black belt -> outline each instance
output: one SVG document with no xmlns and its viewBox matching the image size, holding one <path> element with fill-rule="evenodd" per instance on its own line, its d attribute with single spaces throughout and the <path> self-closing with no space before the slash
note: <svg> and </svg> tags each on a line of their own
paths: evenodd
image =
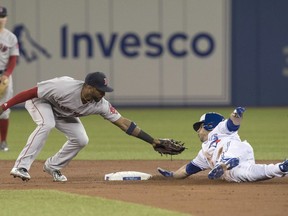
<svg viewBox="0 0 288 216">
<path fill-rule="evenodd" d="M 6 70 L 5 68 L 4 70 L 0 70 L 0 74 L 4 73 Z"/>
</svg>

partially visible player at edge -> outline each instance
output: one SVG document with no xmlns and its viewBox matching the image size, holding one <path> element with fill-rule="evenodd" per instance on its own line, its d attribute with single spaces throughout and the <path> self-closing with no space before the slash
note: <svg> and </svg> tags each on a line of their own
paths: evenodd
<svg viewBox="0 0 288 216">
<path fill-rule="evenodd" d="M 13 95 L 13 89 L 12 74 L 17 62 L 17 59 L 19 55 L 18 41 L 16 36 L 12 32 L 5 28 L 7 20 L 7 8 L 0 6 L 0 85 L 7 82 L 7 87 L 5 91 L 0 97 L 0 104 L 1 104 L 10 99 Z M 3 113 L 1 114 L 0 119 L 0 136 L 1 134 L 0 150 L 5 152 L 9 150 L 7 143 L 7 139 L 8 129 L 9 123 L 10 109 L 8 109 Z"/>
<path fill-rule="evenodd" d="M 208 178 L 211 179 L 216 179 L 221 178 L 230 182 L 250 182 L 271 179 L 275 177 L 283 177 L 288 175 L 288 159 L 281 163 L 271 164 L 257 164 L 256 165 L 252 146 L 246 141 L 241 141 L 238 132 L 245 108 L 241 107 L 237 107 L 231 114 L 229 118 L 225 119 L 221 114 L 213 112 L 206 113 L 201 116 L 200 121 L 193 124 L 193 128 L 197 133 L 199 138 L 202 143 L 202 147 L 197 156 L 191 161 L 173 172 L 159 167 L 158 170 L 163 176 L 170 178 L 183 179 L 202 171 L 209 169 Z"/>
<path fill-rule="evenodd" d="M 132 121 L 122 116 L 104 97 L 106 92 L 111 92 L 114 90 L 108 84 L 105 74 L 101 72 L 88 73 L 84 81 L 77 80 L 66 76 L 52 79 L 40 82 L 34 87 L 28 90 L 21 92 L 0 106 L 0 113 L 15 105 L 26 101 L 25 107 L 37 125 L 36 129 L 31 133 L 25 146 L 19 155 L 10 173 L 12 176 L 21 178 L 23 181 L 27 181 L 31 178 L 28 172 L 33 162 L 43 147 L 50 132 L 54 127 L 66 135 L 67 140 L 60 150 L 53 156 L 47 159 L 42 169 L 52 176 L 54 181 L 64 182 L 68 179 L 59 171 L 63 168 L 77 155 L 80 150 L 88 144 L 89 139 L 79 117 L 94 114 L 98 114 L 118 127 L 128 134 L 143 140 L 155 147 L 160 143 L 159 139 L 155 139 L 141 129 Z"/>
</svg>

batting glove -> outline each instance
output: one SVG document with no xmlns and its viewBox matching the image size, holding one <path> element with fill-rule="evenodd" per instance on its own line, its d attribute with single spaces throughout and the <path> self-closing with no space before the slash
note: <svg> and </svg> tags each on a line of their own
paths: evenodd
<svg viewBox="0 0 288 216">
<path fill-rule="evenodd" d="M 233 112 L 235 117 L 240 118 L 242 117 L 244 112 L 245 112 L 246 109 L 243 107 L 237 107 Z"/>
</svg>

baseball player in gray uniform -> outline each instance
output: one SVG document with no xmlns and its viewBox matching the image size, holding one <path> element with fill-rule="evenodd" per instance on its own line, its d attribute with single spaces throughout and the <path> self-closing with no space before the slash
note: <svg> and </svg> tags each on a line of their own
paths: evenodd
<svg viewBox="0 0 288 216">
<path fill-rule="evenodd" d="M 108 84 L 105 74 L 101 72 L 88 73 L 84 81 L 76 80 L 70 77 L 60 77 L 40 82 L 34 87 L 28 90 L 21 92 L 0 106 L 0 114 L 13 105 L 26 101 L 25 106 L 37 126 L 29 137 L 25 146 L 19 155 L 10 173 L 12 176 L 21 178 L 23 181 L 27 181 L 31 178 L 28 172 L 33 162 L 43 147 L 51 130 L 55 128 L 65 134 L 67 138 L 66 142 L 60 150 L 53 156 L 47 159 L 44 165 L 43 170 L 52 176 L 54 181 L 64 182 L 68 179 L 59 171 L 63 168 L 77 155 L 80 150 L 88 144 L 88 137 L 79 117 L 94 114 L 98 114 L 114 124 L 128 134 L 143 140 L 155 147 L 160 143 L 159 139 L 153 138 L 138 127 L 135 123 L 121 115 L 104 97 L 106 92 L 111 92 L 114 90 Z"/>
<path fill-rule="evenodd" d="M 7 20 L 7 8 L 0 6 L 0 84 L 1 88 L 0 97 L 0 104 L 2 104 L 13 96 L 13 89 L 12 74 L 16 65 L 19 54 L 18 41 L 16 37 L 12 32 L 5 28 Z M 0 117 L 0 133 L 1 137 L 0 148 L 1 151 L 8 151 L 8 147 L 6 139 L 7 138 L 8 130 L 9 123 L 10 109 L 7 109 Z"/>
<path fill-rule="evenodd" d="M 199 138 L 202 143 L 202 148 L 194 159 L 174 172 L 166 170 L 162 168 L 158 168 L 158 170 L 163 176 L 178 179 L 182 179 L 201 171 L 209 169 L 211 170 L 208 174 L 208 179 L 216 179 L 221 178 L 230 182 L 250 182 L 269 179 L 276 177 L 282 177 L 288 175 L 288 159 L 281 163 L 273 164 L 257 164 L 256 165 L 252 146 L 246 141 L 241 141 L 238 132 L 245 108 L 241 107 L 237 107 L 231 114 L 229 118 L 225 120 L 222 115 L 214 112 L 210 112 L 202 115 L 199 122 L 194 123 L 193 128 L 198 134 Z"/>
</svg>

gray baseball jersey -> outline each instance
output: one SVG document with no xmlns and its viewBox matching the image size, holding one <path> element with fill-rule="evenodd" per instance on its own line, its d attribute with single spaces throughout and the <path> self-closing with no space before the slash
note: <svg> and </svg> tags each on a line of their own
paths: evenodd
<svg viewBox="0 0 288 216">
<path fill-rule="evenodd" d="M 67 141 L 63 146 L 55 155 L 47 159 L 45 163 L 48 168 L 59 170 L 67 165 L 78 153 L 86 144 L 87 146 L 89 140 L 84 127 L 78 117 L 94 114 L 98 114 L 109 121 L 114 122 L 118 120 L 121 116 L 119 112 L 103 97 L 99 102 L 95 102 L 95 101 L 83 104 L 81 100 L 81 92 L 83 85 L 83 81 L 76 80 L 70 77 L 60 77 L 38 83 L 38 98 L 26 101 L 25 107 L 31 116 L 37 127 L 29 137 L 25 146 L 19 155 L 15 163 L 14 168 L 22 167 L 29 170 L 31 165 L 43 147 L 52 128 L 56 128 L 67 136 Z"/>
<path fill-rule="evenodd" d="M 98 114 L 102 116 L 106 119 L 112 122 L 118 120 L 121 116 L 111 105 L 104 97 L 97 103 L 94 101 L 89 103 L 83 104 L 81 100 L 81 93 L 82 87 L 84 82 L 66 76 L 64 77 L 56 78 L 41 82 L 38 83 L 38 97 L 40 98 L 34 100 L 45 100 L 49 102 L 52 106 L 53 111 L 56 117 L 76 117 L 85 116 L 93 114 Z"/>
</svg>

